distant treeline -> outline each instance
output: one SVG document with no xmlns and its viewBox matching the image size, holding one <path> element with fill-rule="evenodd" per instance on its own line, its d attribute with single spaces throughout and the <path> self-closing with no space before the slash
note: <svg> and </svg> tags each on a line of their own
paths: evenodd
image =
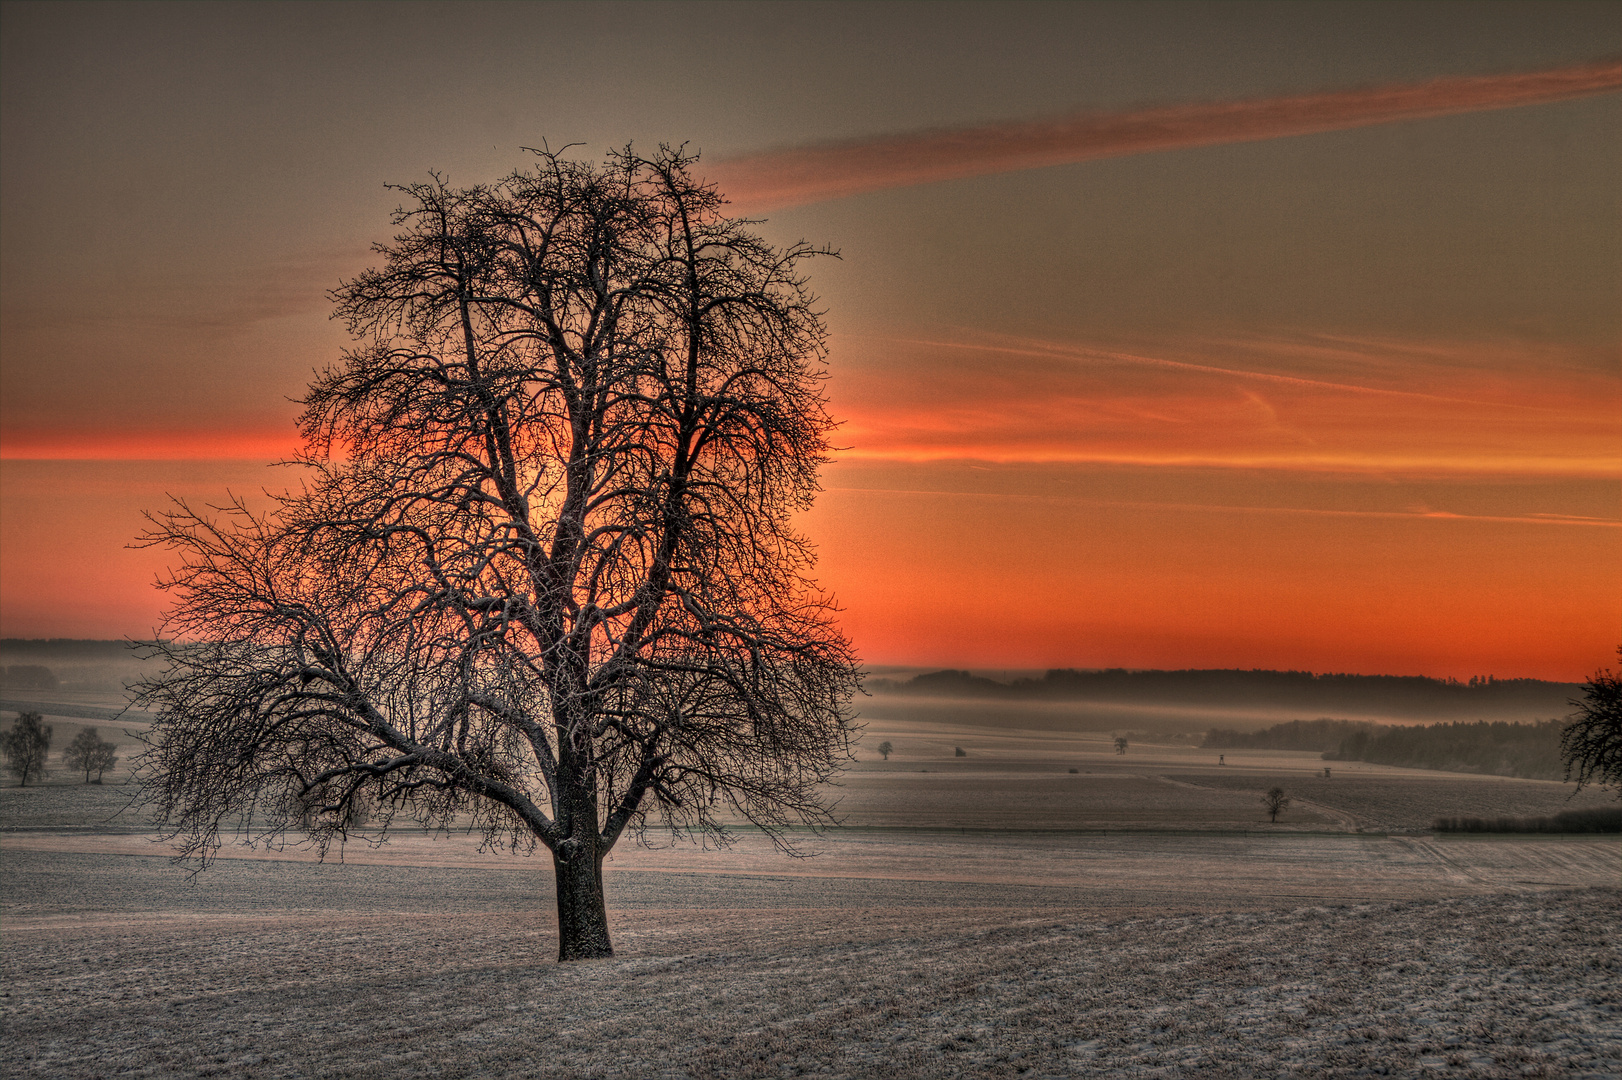
<svg viewBox="0 0 1622 1080">
<path fill-rule="evenodd" d="M 1446 723 L 1408 726 L 1385 726 L 1362 721 L 1322 718 L 1311 721 L 1296 720 L 1251 733 L 1212 728 L 1201 745 L 1213 749 L 1272 749 L 1320 752 L 1325 760 L 1361 761 L 1405 767 L 1557 780 L 1565 776 L 1559 747 L 1564 721 Z"/>
<path fill-rule="evenodd" d="M 1301 671 L 1210 669 L 1132 671 L 1120 668 L 1095 671 L 1055 668 L 1039 678 L 1025 678 L 1006 683 L 956 670 L 944 670 L 904 680 L 872 679 L 866 685 L 871 692 L 961 698 L 1013 700 L 1082 700 L 1104 702 L 1151 702 L 1210 707 L 1225 706 L 1296 709 L 1321 715 L 1332 710 L 1376 715 L 1470 717 L 1519 713 L 1529 717 L 1567 714 L 1570 700 L 1581 693 L 1580 685 L 1529 679 L 1498 679 L 1490 675 L 1462 682 L 1427 677 L 1316 673 Z"/>
<path fill-rule="evenodd" d="M 1604 807 L 1562 811 L 1552 817 L 1521 818 L 1515 817 L 1484 818 L 1476 817 L 1457 817 L 1437 818 L 1433 828 L 1440 832 L 1490 833 L 1622 833 L 1622 807 Z"/>
<path fill-rule="evenodd" d="M 1376 730 L 1376 725 L 1370 722 L 1340 719 L 1320 718 L 1312 721 L 1296 720 L 1279 724 L 1261 731 L 1249 732 L 1213 728 L 1206 735 L 1201 746 L 1214 749 L 1271 749 L 1309 751 L 1323 753 L 1338 751 L 1345 740 L 1353 734 Z"/>
<path fill-rule="evenodd" d="M 132 659 L 131 643 L 124 640 L 71 639 L 0 639 L 0 654 L 14 659 L 39 657 L 50 661 L 84 663 L 89 662 L 107 662 Z"/>
<path fill-rule="evenodd" d="M 1141 731 L 1112 729 L 1112 733 L 1128 740 L 1129 745 L 1145 744 L 1154 745 L 1172 745 L 1198 742 L 1202 737 L 1198 732 L 1159 730 Z"/>
<path fill-rule="evenodd" d="M 64 690 L 118 691 L 150 665 L 127 641 L 70 639 L 0 639 L 0 688 L 15 691 L 43 691 Z"/>
<path fill-rule="evenodd" d="M 1526 724 L 1501 722 L 1447 723 L 1352 732 L 1335 751 L 1323 754 L 1326 760 L 1352 760 L 1408 767 L 1554 780 L 1564 779 L 1564 770 L 1559 745 L 1565 723 L 1557 719 Z"/>
<path fill-rule="evenodd" d="M 54 672 L 48 667 L 41 665 L 7 665 L 0 668 L 0 687 L 11 689 L 53 690 L 59 688 L 59 682 Z"/>
</svg>

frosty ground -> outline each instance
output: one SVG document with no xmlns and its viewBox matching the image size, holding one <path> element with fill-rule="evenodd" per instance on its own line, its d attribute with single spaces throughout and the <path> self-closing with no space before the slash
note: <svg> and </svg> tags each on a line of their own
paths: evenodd
<svg viewBox="0 0 1622 1080">
<path fill-rule="evenodd" d="M 1608 838 L 1453 838 L 1428 832 L 1434 815 L 1544 814 L 1571 804 L 1561 785 L 1338 765 L 1330 780 L 1309 754 L 1229 754 L 1225 766 L 1188 747 L 1140 747 L 1118 757 L 1104 737 L 990 734 L 896 725 L 879 733 L 903 750 L 886 763 L 867 753 L 842 788 L 846 830 L 802 841 L 814 857 L 790 861 L 754 835 L 726 851 L 622 847 L 606 875 L 617 957 L 558 966 L 546 861 L 478 853 L 466 837 L 402 836 L 379 849 L 351 845 L 342 864 L 313 864 L 302 851 L 233 851 L 192 884 L 161 855 L 138 818 L 112 817 L 125 788 L 0 789 L 0 912 L 5 913 L 0 1058 L 11 1076 L 889 1076 L 1615 1076 L 1622 1072 L 1622 844 Z M 1298 800 L 1275 827 L 1264 819 L 1256 793 L 1279 783 Z"/>
</svg>

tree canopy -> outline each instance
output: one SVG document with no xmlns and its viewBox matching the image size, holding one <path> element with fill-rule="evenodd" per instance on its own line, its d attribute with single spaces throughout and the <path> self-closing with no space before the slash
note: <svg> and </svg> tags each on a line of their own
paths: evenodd
<svg viewBox="0 0 1622 1080">
<path fill-rule="evenodd" d="M 402 187 L 394 240 L 375 247 L 382 262 L 331 294 L 357 344 L 313 381 L 302 401 L 304 484 L 260 516 L 239 500 L 214 513 L 179 504 L 155 516 L 146 542 L 171 546 L 181 564 L 163 584 L 173 599 L 158 647 L 169 667 L 138 687 L 138 704 L 160 714 L 142 766 L 157 813 L 182 853 L 207 860 L 233 828 L 262 839 L 302 831 L 324 852 L 362 816 L 384 831 L 397 816 L 430 825 L 471 824 L 492 844 L 553 854 L 563 959 L 611 954 L 600 869 L 604 855 L 626 832 L 658 827 L 682 837 L 748 822 L 783 840 L 788 826 L 830 821 L 820 788 L 850 757 L 850 700 L 861 674 L 830 600 L 810 578 L 814 552 L 791 520 L 814 499 L 832 425 L 821 391 L 826 333 L 801 268 L 819 249 L 769 244 L 691 174 L 694 158 L 664 146 L 648 158 L 627 149 L 595 164 L 539 152 L 535 165 L 489 185 L 455 189 L 441 178 Z"/>
</svg>

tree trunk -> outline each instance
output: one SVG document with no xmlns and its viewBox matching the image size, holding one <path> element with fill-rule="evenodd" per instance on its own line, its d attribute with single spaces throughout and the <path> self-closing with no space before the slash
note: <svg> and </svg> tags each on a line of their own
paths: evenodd
<svg viewBox="0 0 1622 1080">
<path fill-rule="evenodd" d="M 554 855 L 554 864 L 560 948 L 559 961 L 612 957 L 613 953 L 606 916 L 605 898 L 602 881 L 602 857 L 593 845 L 565 842 Z"/>
</svg>

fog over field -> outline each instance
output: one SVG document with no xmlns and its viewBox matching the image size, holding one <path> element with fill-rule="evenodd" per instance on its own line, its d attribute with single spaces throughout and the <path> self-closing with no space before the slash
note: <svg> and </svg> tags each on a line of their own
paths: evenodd
<svg viewBox="0 0 1622 1080">
<path fill-rule="evenodd" d="M 230 847 L 193 881 L 152 839 L 123 759 L 99 788 L 55 769 L 44 786 L 0 788 L 0 902 L 5 938 L 1 1049 L 12 1075 L 433 1076 L 904 1076 L 1316 1075 L 1613 1076 L 1622 1066 L 1622 953 L 1612 929 L 1622 905 L 1622 844 L 1616 836 L 1458 836 L 1431 832 L 1436 816 L 1536 816 L 1615 800 L 1558 783 L 1335 762 L 1297 751 L 1208 751 L 1186 742 L 1116 746 L 1112 734 L 1041 723 L 1007 728 L 1008 714 L 874 696 L 854 764 L 832 792 L 844 825 L 821 835 L 791 833 L 799 859 L 746 830 L 727 848 L 625 841 L 610 855 L 605 877 L 617 956 L 558 966 L 549 858 L 479 850 L 476 836 L 399 831 L 379 847 L 364 829 L 324 864 L 294 843 L 280 849 Z M 115 706 L 111 695 L 57 694 L 54 724 L 93 724 L 125 745 L 140 723 L 61 715 Z M 1270 823 L 1259 794 L 1279 785 L 1293 802 Z"/>
<path fill-rule="evenodd" d="M 892 720 L 944 726 L 1084 732 L 1132 731 L 1191 737 L 1215 728 L 1249 731 L 1290 720 L 1334 717 L 1388 724 L 1490 721 L 1521 723 L 1566 716 L 1579 685 L 1530 679 L 1488 679 L 1467 683 L 1418 677 L 1377 677 L 1289 672 L 1211 671 L 943 671 L 936 669 L 878 668 L 867 681 L 868 695 L 858 703 L 861 720 L 876 730 Z M 30 708 L 73 719 L 108 719 L 119 713 L 124 685 L 156 669 L 129 641 L 6 640 L 0 642 L 0 726 L 8 725 L 16 709 Z"/>
<path fill-rule="evenodd" d="M 1529 722 L 1568 715 L 1581 689 L 1577 684 L 1483 676 L 1463 682 L 1414 676 L 1369 676 L 1326 673 L 1228 670 L 1132 671 L 1123 670 L 1022 672 L 914 671 L 901 668 L 870 678 L 862 711 L 865 718 L 927 718 L 936 722 L 1091 731 L 1139 728 L 1168 734 L 1197 732 L 1216 727 L 1245 731 L 1293 719 L 1328 717 L 1401 724 L 1464 721 Z"/>
</svg>

